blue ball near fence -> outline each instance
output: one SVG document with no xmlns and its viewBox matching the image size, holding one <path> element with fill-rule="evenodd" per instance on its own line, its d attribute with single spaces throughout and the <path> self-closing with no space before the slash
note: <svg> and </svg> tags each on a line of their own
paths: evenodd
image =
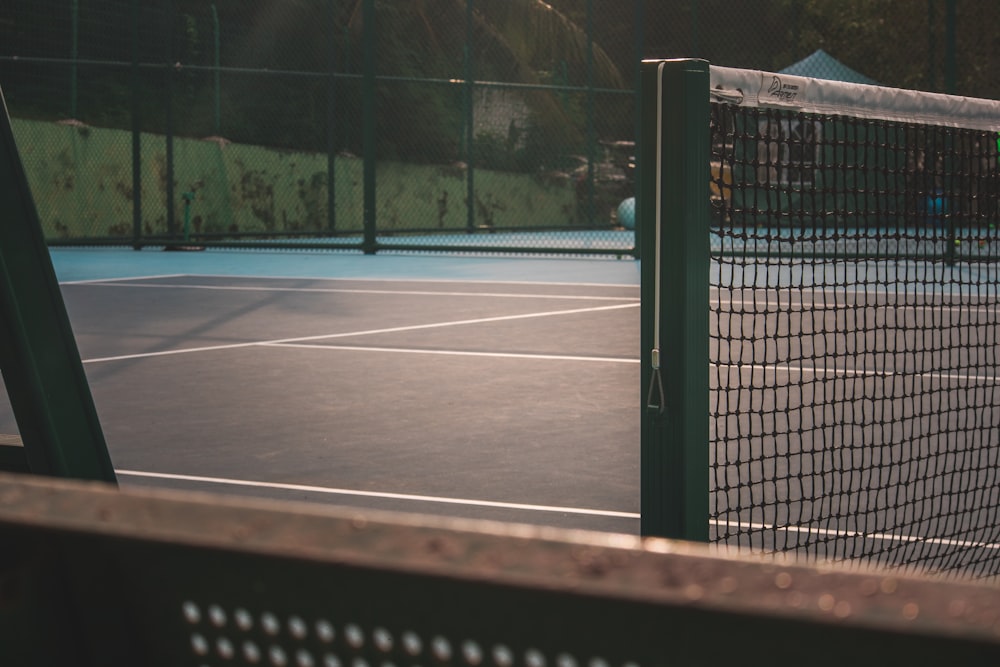
<svg viewBox="0 0 1000 667">
<path fill-rule="evenodd" d="M 617 218 L 618 224 L 625 228 L 630 230 L 635 229 L 635 197 L 629 197 L 621 202 L 617 209 Z"/>
<path fill-rule="evenodd" d="M 927 196 L 925 200 L 924 207 L 926 215 L 926 223 L 939 229 L 945 226 L 946 217 L 949 211 L 947 198 L 941 192 L 936 192 Z"/>
</svg>

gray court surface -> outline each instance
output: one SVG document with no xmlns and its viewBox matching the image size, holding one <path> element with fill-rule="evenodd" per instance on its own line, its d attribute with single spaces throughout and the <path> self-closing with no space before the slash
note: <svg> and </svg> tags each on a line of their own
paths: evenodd
<svg viewBox="0 0 1000 667">
<path fill-rule="evenodd" d="M 55 249 L 52 256 L 120 482 L 388 510 L 637 534 L 639 527 L 639 426 L 644 394 L 639 384 L 639 265 L 633 260 L 349 255 L 301 252 L 176 252 Z M 840 556 L 845 543 L 874 543 L 873 551 L 926 549 L 996 550 L 991 524 L 975 519 L 982 503 L 951 509 L 950 523 L 968 515 L 973 530 L 937 537 L 934 515 L 944 482 L 966 479 L 972 450 L 995 452 L 997 335 L 994 291 L 972 298 L 980 283 L 995 284 L 994 265 L 942 266 L 886 262 L 819 264 L 809 276 L 780 261 L 751 269 L 713 262 L 712 278 L 712 304 L 711 421 L 713 530 L 719 540 L 767 549 L 821 540 L 822 554 Z M 948 418 L 987 426 L 946 436 L 935 406 L 941 383 L 972 389 L 948 403 Z M 942 374 L 943 350 L 971 336 L 980 351 L 957 353 L 958 375 Z M 981 466 L 976 488 L 995 489 L 993 465 Z M 924 469 L 932 458 L 939 463 L 930 479 Z M 16 432 L 8 415 L 0 433 Z"/>
<path fill-rule="evenodd" d="M 638 532 L 639 492 L 639 293 L 636 262 L 552 260 L 479 261 L 482 279 L 474 278 L 476 261 L 441 257 L 434 266 L 421 260 L 385 257 L 366 265 L 357 257 L 258 254 L 53 251 L 53 257 L 76 338 L 120 483 L 312 501 L 358 507 L 632 533 Z M 8 417 L 4 433 L 16 427 Z M 168 273 L 172 261 L 182 270 Z"/>
</svg>

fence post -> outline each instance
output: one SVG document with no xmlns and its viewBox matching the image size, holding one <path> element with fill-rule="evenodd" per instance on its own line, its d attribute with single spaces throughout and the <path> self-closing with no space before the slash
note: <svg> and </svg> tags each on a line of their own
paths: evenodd
<svg viewBox="0 0 1000 667">
<path fill-rule="evenodd" d="M 328 0 L 330 34 L 329 39 L 329 60 L 328 64 L 329 72 L 327 87 L 327 207 L 327 224 L 329 232 L 334 232 L 336 228 L 336 176 L 335 172 L 336 164 L 336 117 L 335 113 L 336 95 L 337 42 L 335 38 L 336 16 L 336 10 L 337 4 L 335 0 Z"/>
<path fill-rule="evenodd" d="M 78 83 L 77 79 L 78 75 L 78 57 L 79 7 L 78 0 L 73 0 L 71 6 L 71 22 L 72 26 L 71 47 L 71 70 L 70 93 L 71 97 L 70 108 L 70 118 L 74 119 L 78 119 Z"/>
<path fill-rule="evenodd" d="M 641 386 L 643 405 L 641 423 L 641 534 L 707 542 L 709 538 L 709 388 L 708 384 L 709 212 L 709 66 L 701 60 L 645 61 L 642 71 L 642 138 L 644 146 L 640 186 L 642 245 Z"/>
<path fill-rule="evenodd" d="M 214 113 L 213 134 L 216 136 L 222 136 L 221 125 L 221 86 L 220 82 L 221 48 L 220 24 L 216 4 L 212 3 L 210 6 L 213 22 L 214 67 L 213 72 L 214 100 Z"/>
<path fill-rule="evenodd" d="M 170 238 L 177 235 L 175 216 L 174 155 L 174 100 L 175 66 L 174 35 L 176 19 L 176 0 L 170 0 L 168 6 L 167 53 L 168 57 L 165 72 L 165 113 L 166 169 L 165 198 L 167 234 Z"/>
<path fill-rule="evenodd" d="M 375 64 L 375 0 L 363 0 L 362 16 L 363 20 L 363 90 L 362 94 L 363 116 L 363 139 L 364 227 L 363 248 L 364 254 L 375 254 L 377 250 L 376 191 L 376 152 L 375 139 L 376 135 Z"/>
<path fill-rule="evenodd" d="M 639 182 L 642 177 L 642 155 L 643 151 L 642 132 L 642 95 L 641 90 L 642 68 L 642 60 L 644 51 L 645 19 L 645 0 L 634 0 L 634 23 L 635 27 L 633 84 L 634 90 L 634 137 L 633 158 L 635 166 L 635 171 L 633 177 L 633 190 L 632 194 L 635 198 L 635 218 L 633 246 L 635 258 L 639 257 L 641 253 L 641 238 L 642 202 L 638 195 Z"/>
<path fill-rule="evenodd" d="M 139 87 L 140 83 L 139 60 L 139 14 L 140 0 L 132 0 L 131 7 L 132 18 L 131 25 L 132 36 L 131 45 L 132 56 L 131 71 L 131 113 L 132 155 L 132 198 L 133 220 L 133 246 L 134 250 L 140 250 L 142 246 L 141 238 L 142 234 L 141 168 L 141 145 L 140 96 Z"/>
<path fill-rule="evenodd" d="M 595 166 L 596 152 L 596 142 L 594 120 L 595 109 L 593 35 L 594 28 L 593 15 L 593 0 L 587 0 L 586 9 L 586 75 L 587 79 L 586 108 L 586 130 L 588 177 L 587 200 L 587 222 L 589 226 L 597 225 L 596 214 L 596 170 Z"/>
<path fill-rule="evenodd" d="M 466 34 L 464 52 L 465 57 L 464 116 L 466 155 L 466 170 L 467 232 L 471 234 L 476 230 L 475 213 L 474 162 L 474 148 L 475 134 L 473 125 L 474 121 L 474 76 L 472 47 L 473 29 L 473 0 L 466 0 Z"/>
</svg>

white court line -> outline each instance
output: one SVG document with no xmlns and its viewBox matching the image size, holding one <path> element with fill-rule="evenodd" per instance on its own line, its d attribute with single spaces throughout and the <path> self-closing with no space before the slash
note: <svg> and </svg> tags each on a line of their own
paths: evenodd
<svg viewBox="0 0 1000 667">
<path fill-rule="evenodd" d="M 402 277 L 338 277 L 280 276 L 262 275 L 264 276 L 212 274 L 185 274 L 188 278 L 236 279 L 287 280 L 307 280 L 345 282 L 421 283 L 436 284 L 473 284 L 486 285 L 490 284 L 505 285 L 538 286 L 561 286 L 609 288 L 639 288 L 638 283 L 604 283 L 541 281 L 530 281 L 463 278 L 424 278 Z"/>
<path fill-rule="evenodd" d="M 284 347 L 316 350 L 349 351 L 438 355 L 520 359 L 566 361 L 599 362 L 630 364 L 638 364 L 641 360 L 634 358 L 559 355 L 545 354 L 480 352 L 475 351 L 447 350 L 361 346 L 350 346 L 296 343 L 267 343 L 260 345 L 270 347 Z"/>
<path fill-rule="evenodd" d="M 639 303 L 629 303 L 611 305 L 501 316 L 413 325 L 329 334 L 251 342 L 177 349 L 89 359 L 83 360 L 84 364 L 127 360 L 211 351 L 217 351 L 269 345 L 303 343 L 311 341 L 328 340 L 349 337 L 401 332 L 506 321 L 615 310 L 638 307 Z"/>
<path fill-rule="evenodd" d="M 639 288 L 638 283 L 619 283 L 536 281 L 500 280 L 465 278 L 425 278 L 403 277 L 367 277 L 323 276 L 285 276 L 238 274 L 173 274 L 97 279 L 64 282 L 59 284 L 81 284 L 153 279 L 160 278 L 185 278 L 198 279 L 205 278 L 231 280 L 313 281 L 379 283 L 402 283 L 504 285 L 533 286 L 560 286 L 610 288 Z"/>
<path fill-rule="evenodd" d="M 223 485 L 325 494 L 425 502 L 434 503 L 531 511 L 575 514 L 581 515 L 633 519 L 641 518 L 638 513 L 593 509 L 504 502 L 384 492 L 377 492 L 296 484 L 267 482 L 178 474 L 145 472 L 129 470 L 115 470 L 118 475 L 137 477 L 196 482 Z"/>
<path fill-rule="evenodd" d="M 385 290 L 367 289 L 321 288 L 257 286 L 193 285 L 170 283 L 144 284 L 109 283 L 105 286 L 116 287 L 151 289 L 177 289 L 249 292 L 282 292 L 364 294 L 389 295 L 504 298 L 607 301 L 639 301 L 639 297 L 620 296 L 562 295 L 558 294 L 475 292 L 412 290 Z M 91 284 L 103 284 L 99 282 Z"/>
<path fill-rule="evenodd" d="M 151 280 L 171 278 L 185 278 L 188 274 L 163 274 L 161 275 L 131 276 L 115 278 L 109 278 L 91 279 L 71 281 L 61 281 L 59 285 L 94 285 L 118 283 L 122 281 Z"/>
<path fill-rule="evenodd" d="M 628 519 L 641 519 L 641 513 L 569 507 L 481 500 L 384 492 L 366 491 L 310 485 L 256 481 L 193 475 L 148 472 L 120 469 L 115 472 L 120 476 L 193 482 L 209 484 L 333 495 L 458 505 L 472 507 L 484 507 L 525 511 L 558 513 Z M 933 538 L 885 533 L 865 533 L 857 531 L 828 529 L 799 526 L 778 526 L 760 523 L 710 520 L 710 525 L 747 530 L 771 530 L 820 535 L 828 537 L 859 538 L 883 541 L 918 542 L 939 546 L 1000 550 L 999 544 L 942 538 Z"/>
<path fill-rule="evenodd" d="M 710 525 L 719 527 L 734 528 L 738 530 L 766 530 L 790 532 L 828 537 L 843 538 L 860 538 L 872 540 L 894 542 L 920 542 L 936 546 L 943 546 L 965 548 L 976 548 L 992 550 L 1000 550 L 1000 544 L 945 538 L 937 538 L 888 533 L 866 533 L 858 531 L 839 529 L 827 529 L 805 526 L 778 526 L 769 524 L 748 522 L 710 520 Z"/>
</svg>

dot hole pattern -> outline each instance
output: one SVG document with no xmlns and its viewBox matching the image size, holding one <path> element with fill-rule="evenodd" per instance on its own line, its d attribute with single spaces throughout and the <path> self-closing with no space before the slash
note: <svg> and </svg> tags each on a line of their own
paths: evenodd
<svg viewBox="0 0 1000 667">
<path fill-rule="evenodd" d="M 580 656 L 567 651 L 549 653 L 533 647 L 517 650 L 503 643 L 485 643 L 472 638 L 450 638 L 442 634 L 423 635 L 409 628 L 398 632 L 384 626 L 364 627 L 361 623 L 349 622 L 339 625 L 326 618 L 306 618 L 298 614 L 281 615 L 271 610 L 255 612 L 241 606 L 230 610 L 218 603 L 204 604 L 187 599 L 180 606 L 180 617 L 189 630 L 189 649 L 199 667 L 230 665 L 249 665 L 265 667 L 424 667 L 428 665 L 450 665 L 470 667 L 640 667 L 636 662 L 613 663 L 600 656 Z"/>
</svg>

